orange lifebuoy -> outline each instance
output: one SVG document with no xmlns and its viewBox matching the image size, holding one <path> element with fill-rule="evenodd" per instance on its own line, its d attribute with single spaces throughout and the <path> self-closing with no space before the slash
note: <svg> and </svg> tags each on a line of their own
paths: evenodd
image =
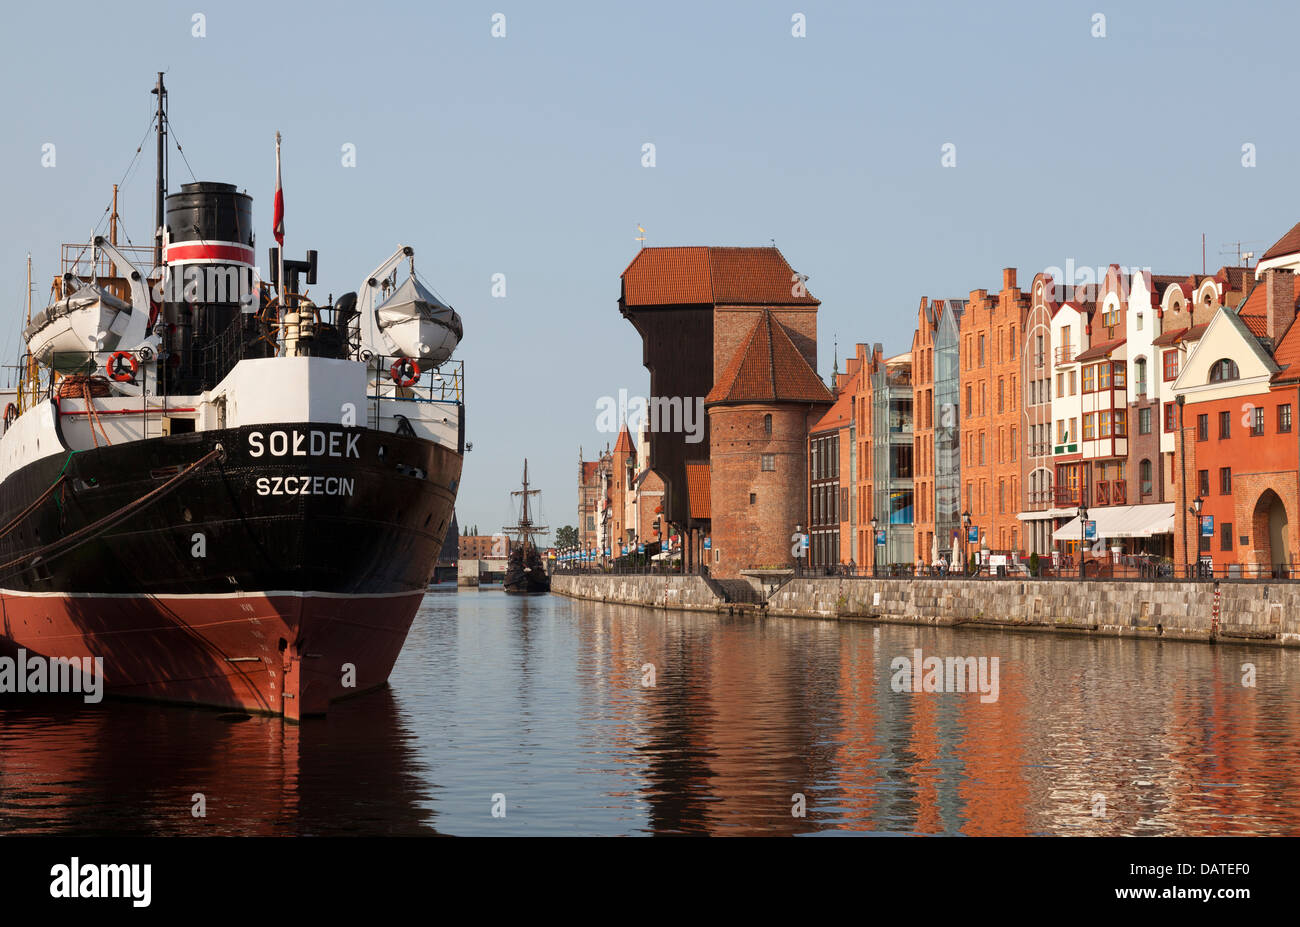
<svg viewBox="0 0 1300 927">
<path fill-rule="evenodd" d="M 421 372 L 417 363 L 411 358 L 402 357 L 395 361 L 389 370 L 394 383 L 400 387 L 408 387 L 414 384 L 421 377 Z"/>
<path fill-rule="evenodd" d="M 131 353 L 123 351 L 117 351 L 110 356 L 105 368 L 109 378 L 117 382 L 133 381 L 138 370 L 139 365 L 137 360 Z M 123 360 L 129 368 L 123 366 Z"/>
</svg>

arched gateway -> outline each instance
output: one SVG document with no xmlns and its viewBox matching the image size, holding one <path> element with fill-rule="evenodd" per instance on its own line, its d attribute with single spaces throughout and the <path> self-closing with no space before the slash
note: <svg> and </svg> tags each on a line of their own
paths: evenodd
<svg viewBox="0 0 1300 927">
<path fill-rule="evenodd" d="M 1277 575 L 1286 575 L 1291 569 L 1291 552 L 1289 547 L 1288 514 L 1284 503 L 1274 490 L 1268 489 L 1261 494 L 1255 505 L 1252 517 L 1252 539 L 1254 547 L 1254 560 L 1261 572 L 1265 572 L 1271 568 Z"/>
</svg>

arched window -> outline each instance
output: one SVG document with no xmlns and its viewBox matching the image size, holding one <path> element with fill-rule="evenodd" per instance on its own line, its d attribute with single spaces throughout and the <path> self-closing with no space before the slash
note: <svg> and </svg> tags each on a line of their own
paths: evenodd
<svg viewBox="0 0 1300 927">
<path fill-rule="evenodd" d="M 1140 396 L 1146 395 L 1147 389 L 1147 362 L 1145 357 L 1140 357 L 1135 360 L 1134 369 L 1136 394 Z"/>
<path fill-rule="evenodd" d="M 1210 382 L 1223 382 L 1239 379 L 1239 372 L 1237 364 L 1232 360 L 1228 358 L 1224 358 L 1215 362 L 1210 369 Z"/>
<path fill-rule="evenodd" d="M 1151 494 L 1152 490 L 1152 465 L 1150 459 L 1143 459 L 1140 463 L 1139 471 L 1140 475 L 1140 485 L 1141 494 L 1145 496 Z"/>
<path fill-rule="evenodd" d="M 764 433 L 768 435 L 772 434 L 772 414 L 765 414 L 764 416 L 763 425 Z"/>
</svg>

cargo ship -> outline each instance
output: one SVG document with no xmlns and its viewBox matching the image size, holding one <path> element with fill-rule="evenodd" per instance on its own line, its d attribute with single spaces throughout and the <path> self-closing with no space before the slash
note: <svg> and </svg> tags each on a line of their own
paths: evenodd
<svg viewBox="0 0 1300 927">
<path fill-rule="evenodd" d="M 465 448 L 464 369 L 452 355 L 463 334 L 461 318 L 416 275 L 413 248 L 400 246 L 351 293 L 313 301 L 318 255 L 292 261 L 284 257 L 278 135 L 274 235 L 266 281 L 257 270 L 252 198 L 231 184 L 195 181 L 169 193 L 167 179 L 167 93 L 160 73 L 156 86 L 157 178 L 152 266 L 145 271 L 148 249 L 118 246 L 115 233 L 65 248 L 47 309 L 28 315 L 18 381 L 0 397 L 5 412 L 0 457 L 0 650 L 53 658 L 100 658 L 108 694 L 274 714 L 292 720 L 324 713 L 331 701 L 385 685 L 428 585 L 453 513 Z"/>
</svg>

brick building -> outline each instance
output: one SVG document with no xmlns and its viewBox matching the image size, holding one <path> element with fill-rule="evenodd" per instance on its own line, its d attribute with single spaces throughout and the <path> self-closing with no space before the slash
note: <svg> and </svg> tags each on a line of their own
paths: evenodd
<svg viewBox="0 0 1300 927">
<path fill-rule="evenodd" d="M 1177 376 L 1172 388 L 1179 421 L 1175 454 L 1177 509 L 1174 555 L 1179 570 L 1199 562 L 1234 575 L 1294 575 L 1296 553 L 1300 548 L 1298 465 L 1300 456 L 1294 417 L 1300 401 L 1300 327 L 1295 326 L 1297 298 L 1293 267 L 1300 263 L 1300 246 L 1292 263 L 1277 251 L 1289 246 L 1285 238 L 1266 254 L 1251 292 L 1239 307 L 1223 306 L 1214 315 Z"/>
<path fill-rule="evenodd" d="M 606 515 L 606 489 L 612 478 L 612 455 L 607 445 L 605 449 L 594 461 L 584 461 L 580 448 L 579 457 L 578 519 L 579 547 L 584 551 L 603 549 L 606 545 L 602 522 Z"/>
<path fill-rule="evenodd" d="M 495 535 L 460 535 L 458 543 L 458 554 L 460 559 L 479 559 L 502 558 L 507 556 L 507 540 L 504 534 Z"/>
<path fill-rule="evenodd" d="M 805 448 L 808 434 L 830 407 L 834 399 L 774 312 L 763 309 L 745 337 L 737 342 L 705 401 L 710 431 L 710 496 L 713 512 L 710 570 L 721 577 L 737 576 L 742 569 L 794 566 L 791 536 L 807 524 Z M 734 312 L 724 324 L 729 324 L 746 317 Z"/>
<path fill-rule="evenodd" d="M 660 426 L 654 433 L 647 466 L 663 481 L 663 517 L 673 530 L 683 532 L 688 563 L 703 563 L 703 541 L 712 540 L 707 563 L 724 574 L 749 566 L 793 563 L 789 538 L 796 525 L 806 524 L 806 442 L 808 426 L 825 412 L 833 397 L 816 375 L 816 300 L 776 248 L 667 247 L 642 249 L 623 272 L 620 310 L 643 338 L 643 360 L 650 373 L 650 401 L 677 401 L 678 407 L 691 409 L 708 398 L 707 411 L 697 430 Z M 744 526 L 771 526 L 781 522 L 783 556 L 775 560 L 771 539 L 762 538 L 760 547 Z M 762 361 L 753 355 L 755 342 L 770 343 L 779 356 Z M 785 461 L 780 477 L 760 466 Z M 720 441 L 711 431 L 720 420 L 728 431 Z M 762 363 L 769 369 L 768 386 L 760 384 Z M 749 474 L 747 452 L 759 468 Z M 707 474 L 708 492 L 700 485 Z"/>
<path fill-rule="evenodd" d="M 823 417 L 811 427 L 808 443 L 808 463 L 809 485 L 807 519 L 810 546 L 808 564 L 815 568 L 846 566 L 853 562 L 853 527 L 851 523 L 852 445 L 852 410 L 855 400 L 856 372 L 840 374 L 836 371 L 833 375 L 835 402 Z"/>
<path fill-rule="evenodd" d="M 1021 477 L 1020 446 L 1021 424 L 1020 379 L 1021 338 L 1029 311 L 1029 296 L 1017 288 L 1015 268 L 1003 270 L 1003 289 L 995 296 L 982 289 L 972 292 L 961 321 L 961 406 L 963 502 L 973 525 L 978 528 L 980 547 L 998 551 L 1021 550 L 1020 493 Z"/>
</svg>

